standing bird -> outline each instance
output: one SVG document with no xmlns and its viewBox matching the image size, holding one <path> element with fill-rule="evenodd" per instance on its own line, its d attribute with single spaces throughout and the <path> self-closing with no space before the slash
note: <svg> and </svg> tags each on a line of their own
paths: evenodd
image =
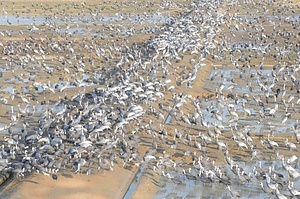
<svg viewBox="0 0 300 199">
<path fill-rule="evenodd" d="M 295 144 L 291 142 L 288 141 L 288 137 L 287 139 L 286 137 L 285 146 L 290 150 L 288 151 L 297 150 L 297 148 Z"/>
<path fill-rule="evenodd" d="M 24 96 L 20 96 L 22 101 L 23 102 L 27 104 L 29 104 L 29 102 Z"/>
<path fill-rule="evenodd" d="M 244 149 L 248 149 L 248 147 L 244 142 L 240 141 L 239 141 L 235 138 L 232 139 L 237 143 L 238 147 L 238 150 L 239 152 L 240 148 Z"/>
<path fill-rule="evenodd" d="M 281 123 L 284 124 L 285 124 L 288 119 L 289 118 L 291 114 L 290 113 L 286 113 L 286 114 L 282 119 Z"/>
<path fill-rule="evenodd" d="M 280 199 L 287 199 L 287 197 L 281 193 L 280 193 L 278 189 L 276 189 L 275 192 L 277 198 Z"/>
<path fill-rule="evenodd" d="M 232 197 L 235 198 L 240 198 L 240 193 L 236 191 L 232 191 L 229 185 L 228 184 L 227 188 L 230 192 Z"/>
<path fill-rule="evenodd" d="M 200 143 L 196 141 L 196 137 L 194 135 L 194 140 L 195 138 L 194 143 L 195 147 L 199 149 L 200 151 L 202 148 L 202 147 Z"/>
<path fill-rule="evenodd" d="M 271 146 L 272 148 L 277 147 L 278 148 L 279 147 L 278 143 L 269 139 L 269 134 L 268 136 L 268 142 Z"/>
<path fill-rule="evenodd" d="M 298 190 L 293 188 L 293 184 L 294 182 L 289 181 L 288 184 L 288 189 L 292 195 L 298 198 L 300 197 L 300 191 L 298 191 Z"/>
<path fill-rule="evenodd" d="M 58 176 L 57 175 L 53 173 L 52 175 L 52 179 L 55 180 L 59 179 L 58 178 Z"/>
<path fill-rule="evenodd" d="M 13 87 L 10 95 L 11 100 L 13 101 L 15 97 L 15 91 Z"/>
</svg>

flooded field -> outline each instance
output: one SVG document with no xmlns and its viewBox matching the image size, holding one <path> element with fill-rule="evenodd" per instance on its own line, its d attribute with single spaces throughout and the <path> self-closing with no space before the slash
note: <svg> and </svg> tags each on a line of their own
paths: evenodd
<svg viewBox="0 0 300 199">
<path fill-rule="evenodd" d="M 1 2 L 0 29 L 0 100 L 1 104 L 0 119 L 0 173 L 10 173 L 10 182 L 2 185 L 0 197 L 13 198 L 298 198 L 300 186 L 299 148 L 300 136 L 300 108 L 299 5 L 291 1 L 212 1 L 163 1 L 148 2 L 136 1 L 97 2 L 21 1 L 11 2 L 7 1 Z"/>
<path fill-rule="evenodd" d="M 184 175 L 178 177 L 178 180 L 182 183 L 175 182 L 171 180 L 164 180 L 164 186 L 159 189 L 155 198 L 232 198 L 231 193 L 224 191 L 219 191 L 228 189 L 227 185 L 217 181 L 211 182 L 200 180 L 192 180 L 190 177 L 188 178 Z M 222 170 L 227 174 L 230 179 L 231 187 L 234 187 L 234 190 L 239 192 L 243 194 L 240 198 L 270 198 L 269 193 L 262 191 L 262 187 L 268 188 L 267 184 L 254 183 L 250 180 L 241 183 L 239 178 L 235 176 L 232 172 L 230 167 L 227 164 Z M 239 163 L 249 175 L 249 180 L 253 174 L 250 172 L 255 171 L 254 167 L 267 169 L 273 167 L 277 168 L 281 168 L 282 166 L 281 162 L 262 161 L 258 163 L 250 162 L 241 162 Z M 288 195 L 290 194 L 288 189 L 283 188 L 283 184 L 279 183 L 278 185 L 284 194 Z M 298 180 L 294 187 L 299 187 L 300 185 Z M 283 172 L 279 169 L 279 173 Z M 176 173 L 171 174 L 177 175 Z M 254 180 L 259 180 L 257 179 L 251 179 Z"/>
</svg>

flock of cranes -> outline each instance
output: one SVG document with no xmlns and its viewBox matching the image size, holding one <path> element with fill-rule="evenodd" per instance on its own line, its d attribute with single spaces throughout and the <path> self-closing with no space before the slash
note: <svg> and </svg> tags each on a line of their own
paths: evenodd
<svg viewBox="0 0 300 199">
<path fill-rule="evenodd" d="M 109 35 L 76 37 L 67 31 L 60 31 L 61 25 L 49 20 L 41 27 L 35 24 L 29 31 L 22 31 L 22 41 L 7 40 L 0 45 L 4 61 L 2 75 L 12 74 L 17 82 L 23 82 L 30 86 L 12 88 L 9 97 L 1 97 L 2 107 L 8 107 L 8 121 L 0 131 L 5 134 L 0 153 L 0 171 L 13 173 L 20 177 L 27 173 L 38 172 L 57 180 L 60 171 L 70 170 L 76 173 L 94 174 L 102 170 L 113 170 L 116 164 L 126 167 L 143 166 L 177 184 L 181 184 L 188 180 L 200 181 L 205 184 L 216 183 L 226 186 L 233 198 L 243 197 L 243 193 L 236 191 L 234 181 L 245 186 L 250 184 L 258 187 L 267 194 L 279 198 L 299 198 L 299 156 L 300 126 L 298 122 L 300 109 L 299 55 L 299 20 L 296 15 L 295 20 L 283 19 L 277 15 L 288 16 L 299 11 L 299 6 L 281 6 L 271 2 L 250 1 L 235 2 L 241 4 L 240 9 L 250 13 L 245 16 L 237 14 L 237 7 L 227 1 L 199 1 L 186 5 L 187 14 L 182 14 L 172 17 L 164 24 L 155 24 L 157 31 L 149 40 L 142 42 L 129 42 L 137 33 L 131 28 L 131 34 L 118 34 L 120 27 L 113 22 L 103 24 L 103 33 L 109 29 Z M 202 90 L 195 88 L 209 60 L 230 65 L 231 69 L 216 69 L 206 80 L 206 88 L 211 96 L 201 96 Z M 55 102 L 37 96 L 58 94 L 59 98 Z M 264 167 L 260 161 L 278 161 L 277 166 Z M 141 23 L 145 14 L 138 17 L 143 31 L 151 29 L 146 23 Z M 140 145 L 148 145 L 148 150 L 142 155 L 139 150 Z M 258 161 L 252 169 L 247 167 L 247 161 Z M 95 17 L 99 15 L 92 11 L 84 15 Z M 67 26 L 74 25 L 72 21 L 65 21 Z M 7 37 L 14 32 L 8 32 L 1 35 Z M 243 156 L 242 161 L 234 158 L 239 155 Z M 168 114 L 172 119 L 165 124 Z M 265 16 L 260 13 L 264 10 L 269 15 Z M 125 15 L 115 15 L 123 20 Z M 198 93 L 189 93 L 192 88 Z M 104 39 L 110 35 L 113 39 Z M 274 11 L 265 10 L 269 7 Z M 225 172 L 224 167 L 230 168 Z"/>
</svg>

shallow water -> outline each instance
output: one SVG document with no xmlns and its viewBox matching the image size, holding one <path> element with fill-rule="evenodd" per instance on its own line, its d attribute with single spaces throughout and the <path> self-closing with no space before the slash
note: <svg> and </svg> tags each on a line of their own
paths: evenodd
<svg viewBox="0 0 300 199">
<path fill-rule="evenodd" d="M 145 169 L 143 166 L 141 166 L 138 171 L 134 179 L 130 185 L 123 198 L 124 199 L 130 199 L 136 188 L 138 184 L 138 183 L 142 176 Z"/>
<path fill-rule="evenodd" d="M 10 86 L 8 87 L 7 87 L 3 89 L 0 90 L 2 92 L 7 92 L 11 94 L 13 93 L 14 86 Z"/>
<path fill-rule="evenodd" d="M 179 176 L 175 173 L 170 173 L 176 176 L 182 181 L 182 184 L 176 184 L 168 179 L 164 179 L 165 186 L 160 187 L 156 195 L 155 199 L 170 198 L 206 198 L 210 199 L 217 198 L 232 198 L 230 193 L 226 186 L 220 183 L 204 183 L 199 180 L 190 180 L 183 176 Z M 220 167 L 223 169 L 231 179 L 231 190 L 240 192 L 242 198 L 269 198 L 270 196 L 263 191 L 259 184 L 247 183 L 241 183 L 237 177 L 233 174 L 228 165 Z M 238 162 L 240 166 L 244 169 L 247 174 L 252 171 L 254 166 L 259 167 L 259 162 L 252 162 L 248 163 L 242 162 Z M 267 169 L 270 167 L 279 168 L 281 167 L 282 163 L 277 161 L 261 161 L 262 168 Z M 289 191 L 284 187 L 279 191 L 284 194 L 290 195 Z M 300 181 L 299 179 L 295 181 L 294 185 L 295 189 L 300 187 Z M 275 169 L 276 172 L 283 174 L 286 172 L 281 169 Z M 299 172 L 299 162 L 297 171 Z M 288 178 L 284 177 L 285 181 Z M 263 182 L 265 187 L 267 185 Z"/>
<path fill-rule="evenodd" d="M 20 107 L 16 107 L 14 108 L 14 112 L 17 113 L 19 112 L 19 108 L 27 111 L 27 113 L 33 114 L 28 122 L 33 122 L 37 120 L 41 115 L 43 113 L 46 111 L 50 110 L 53 114 L 55 114 L 61 111 L 66 107 L 60 104 L 58 105 L 51 104 L 49 105 L 38 105 L 34 106 L 30 105 L 21 105 Z M 23 124 L 19 122 L 15 123 L 7 124 L 9 123 L 1 123 L 0 121 L 0 134 L 7 134 L 8 132 L 7 128 L 11 125 L 15 133 L 21 134 L 21 130 L 23 129 Z"/>
<path fill-rule="evenodd" d="M 173 117 L 169 114 L 166 119 L 165 122 L 165 124 L 169 124 L 171 122 L 172 118 Z"/>
<path fill-rule="evenodd" d="M 170 20 L 168 16 L 160 15 L 150 15 L 144 16 L 132 15 L 132 18 L 129 19 L 116 16 L 95 16 L 97 17 L 91 16 L 67 16 L 63 17 L 43 16 L 25 16 L 5 15 L 0 15 L 0 25 L 37 25 L 44 25 L 50 23 L 61 25 L 66 24 L 73 24 L 84 25 L 96 23 L 120 22 L 125 23 L 131 23 L 136 24 L 134 23 L 149 24 L 158 24 L 165 23 Z M 73 30 L 78 30 L 77 28 Z"/>
<path fill-rule="evenodd" d="M 226 106 L 223 111 L 220 111 L 222 119 L 222 123 L 227 125 L 233 122 L 238 122 L 238 126 L 251 126 L 251 131 L 254 133 L 260 133 L 271 130 L 277 133 L 289 133 L 292 126 L 296 124 L 298 118 L 292 118 L 286 123 L 282 123 L 282 119 L 286 113 L 284 110 L 283 103 L 278 100 L 279 107 L 277 111 L 275 117 L 267 115 L 265 118 L 261 118 L 259 112 L 265 109 L 271 109 L 275 107 L 274 99 L 273 95 L 270 95 L 270 103 L 264 103 L 263 107 L 257 105 L 255 101 L 251 97 L 245 100 L 245 105 L 251 112 L 251 116 L 247 116 L 243 108 L 241 99 L 238 104 L 233 100 L 230 102 L 233 106 L 239 117 L 238 119 L 234 119 L 230 114 Z M 257 98 L 261 98 L 264 100 L 265 91 L 262 91 L 258 83 L 256 78 L 249 78 L 250 74 L 254 74 L 255 77 L 259 73 L 261 83 L 264 83 L 266 87 L 270 86 L 273 81 L 272 73 L 272 69 L 265 69 L 259 70 L 255 69 L 251 69 L 247 71 L 243 76 L 244 79 L 247 73 L 247 82 L 252 84 L 252 93 L 250 93 L 249 88 L 245 81 L 238 84 L 232 82 L 231 79 L 233 78 L 237 78 L 241 72 L 239 69 L 216 69 L 210 74 L 209 79 L 214 78 L 209 85 L 209 90 L 214 90 L 224 83 L 224 90 L 225 92 L 230 85 L 236 84 L 231 93 L 234 95 L 242 96 L 245 94 L 253 95 L 253 97 Z M 215 101 L 211 101 L 205 102 L 205 101 L 200 104 L 200 107 L 212 107 L 212 110 L 220 110 L 219 106 L 217 105 Z M 209 123 L 219 123 L 219 121 L 210 113 L 210 109 L 205 115 L 205 121 Z M 300 111 L 299 106 L 295 104 L 290 112 L 295 112 Z"/>
</svg>

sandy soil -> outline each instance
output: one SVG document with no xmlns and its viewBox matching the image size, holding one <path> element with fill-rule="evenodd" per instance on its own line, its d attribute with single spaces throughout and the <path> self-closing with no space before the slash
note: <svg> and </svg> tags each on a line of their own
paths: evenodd
<svg viewBox="0 0 300 199">
<path fill-rule="evenodd" d="M 107 171 L 103 171 L 99 173 L 91 175 L 68 173 L 63 172 L 58 174 L 58 180 L 54 180 L 50 177 L 44 175 L 36 174 L 31 175 L 23 179 L 21 178 L 15 180 L 10 184 L 6 188 L 0 195 L 0 197 L 11 198 L 31 198 L 35 199 L 42 198 L 56 199 L 63 198 L 67 199 L 80 198 L 84 199 L 109 198 L 113 198 L 115 199 L 122 198 L 126 192 L 127 188 L 133 179 L 135 168 L 132 171 L 116 166 L 113 172 Z"/>
</svg>

